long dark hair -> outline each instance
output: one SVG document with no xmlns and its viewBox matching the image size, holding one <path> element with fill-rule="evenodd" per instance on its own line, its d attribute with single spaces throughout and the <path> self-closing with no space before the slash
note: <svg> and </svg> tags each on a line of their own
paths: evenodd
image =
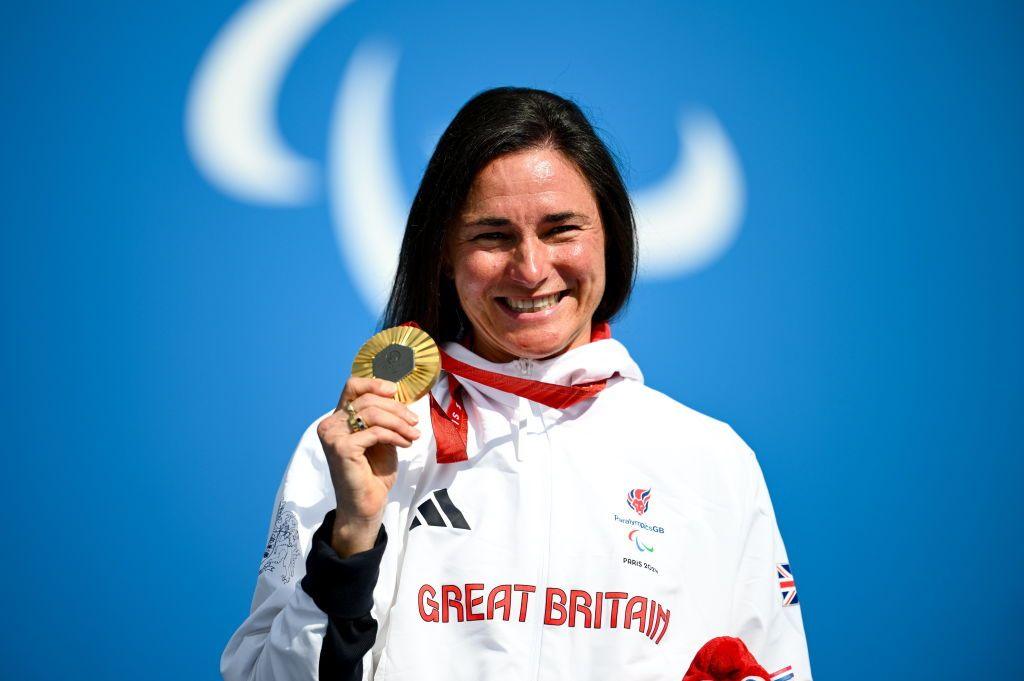
<svg viewBox="0 0 1024 681">
<path fill-rule="evenodd" d="M 460 213 L 476 175 L 494 158 L 525 149 L 549 147 L 557 150 L 575 163 L 594 193 L 605 232 L 606 281 L 604 295 L 595 312 L 594 322 L 609 321 L 626 305 L 634 283 L 636 268 L 636 228 L 629 197 L 613 158 L 577 104 L 547 91 L 525 88 L 503 87 L 482 91 L 464 105 L 442 135 L 428 163 L 408 217 L 393 287 L 381 323 L 381 329 L 415 320 L 439 342 L 459 339 L 469 323 L 461 309 L 453 280 L 443 273 L 442 256 L 448 228 Z"/>
</svg>

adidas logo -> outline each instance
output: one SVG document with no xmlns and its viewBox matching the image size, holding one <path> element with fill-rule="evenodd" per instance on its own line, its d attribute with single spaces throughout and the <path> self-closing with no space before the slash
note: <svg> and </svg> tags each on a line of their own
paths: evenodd
<svg viewBox="0 0 1024 681">
<path fill-rule="evenodd" d="M 448 527 L 467 530 L 471 529 L 462 513 L 455 506 L 449 497 L 447 489 L 443 488 L 432 492 L 418 507 L 415 513 L 414 518 L 410 526 L 410 531 L 423 524 L 436 527 Z"/>
</svg>

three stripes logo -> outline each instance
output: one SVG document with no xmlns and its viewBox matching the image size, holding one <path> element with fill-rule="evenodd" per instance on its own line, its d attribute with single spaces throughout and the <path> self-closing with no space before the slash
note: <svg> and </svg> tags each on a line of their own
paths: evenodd
<svg viewBox="0 0 1024 681">
<path fill-rule="evenodd" d="M 450 527 L 456 529 L 470 530 L 471 529 L 462 513 L 453 503 L 446 488 L 432 491 L 417 508 L 410 526 L 410 531 L 421 525 L 437 527 Z"/>
</svg>

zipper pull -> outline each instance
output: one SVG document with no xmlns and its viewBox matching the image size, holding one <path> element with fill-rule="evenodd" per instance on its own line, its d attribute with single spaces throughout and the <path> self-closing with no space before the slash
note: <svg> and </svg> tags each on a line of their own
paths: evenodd
<svg viewBox="0 0 1024 681">
<path fill-rule="evenodd" d="M 532 361 L 528 358 L 520 358 L 518 361 L 520 370 L 523 375 L 529 375 L 531 371 L 532 365 Z"/>
</svg>

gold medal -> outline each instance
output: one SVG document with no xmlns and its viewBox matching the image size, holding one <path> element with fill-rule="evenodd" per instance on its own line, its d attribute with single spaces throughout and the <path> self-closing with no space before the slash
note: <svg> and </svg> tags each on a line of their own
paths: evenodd
<svg viewBox="0 0 1024 681">
<path fill-rule="evenodd" d="M 398 384 L 396 399 L 405 404 L 414 402 L 426 394 L 436 382 L 440 372 L 440 355 L 435 341 L 424 330 L 411 326 L 399 326 L 384 330 L 370 338 L 357 353 L 350 372 L 353 376 L 381 378 Z"/>
</svg>

